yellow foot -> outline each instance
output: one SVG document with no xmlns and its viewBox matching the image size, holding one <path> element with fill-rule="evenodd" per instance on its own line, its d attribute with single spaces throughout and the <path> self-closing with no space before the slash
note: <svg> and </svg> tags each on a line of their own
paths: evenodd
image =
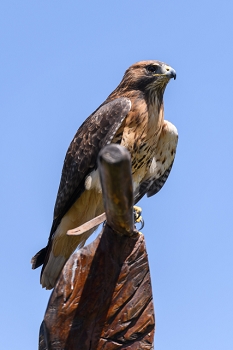
<svg viewBox="0 0 233 350">
<path fill-rule="evenodd" d="M 141 223 L 141 227 L 138 229 L 141 230 L 144 226 L 144 221 L 141 214 L 142 214 L 142 209 L 140 207 L 136 206 L 133 207 L 134 211 L 134 219 L 135 223 Z"/>
</svg>

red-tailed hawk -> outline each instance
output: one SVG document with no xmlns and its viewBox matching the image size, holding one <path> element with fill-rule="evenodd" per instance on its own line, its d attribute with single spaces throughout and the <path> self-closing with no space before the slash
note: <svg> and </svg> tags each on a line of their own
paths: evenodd
<svg viewBox="0 0 233 350">
<path fill-rule="evenodd" d="M 131 154 L 132 164 L 132 174 L 135 200 L 136 204 L 144 195 L 151 196 L 157 193 L 163 186 L 170 172 L 174 160 L 178 138 L 177 128 L 169 122 L 164 120 L 164 112 L 163 95 L 167 84 L 171 78 L 176 78 L 176 71 L 166 64 L 159 61 L 140 61 L 127 69 L 122 80 L 118 86 L 109 96 L 104 103 L 89 116 L 80 127 L 70 145 L 65 158 L 60 184 L 55 205 L 53 222 L 47 246 L 36 254 L 32 259 L 32 269 L 36 268 L 43 264 L 41 275 L 41 285 L 47 289 L 52 289 L 65 263 L 76 248 L 84 245 L 87 239 L 92 233 L 94 229 L 90 230 L 80 236 L 67 236 L 67 231 L 79 226 L 104 212 L 100 183 L 97 166 L 97 157 L 101 148 L 110 143 L 117 143 L 127 148 Z"/>
</svg>

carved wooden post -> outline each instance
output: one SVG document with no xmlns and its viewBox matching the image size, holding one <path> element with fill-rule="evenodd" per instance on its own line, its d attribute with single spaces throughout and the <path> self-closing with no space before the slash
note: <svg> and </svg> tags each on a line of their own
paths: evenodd
<svg viewBox="0 0 233 350">
<path fill-rule="evenodd" d="M 120 146 L 116 145 L 109 145 L 100 152 L 99 159 L 99 167 L 107 222 L 101 234 L 90 244 L 72 255 L 66 264 L 51 295 L 45 315 L 40 329 L 39 350 L 96 350 L 129 349 L 133 350 L 153 349 L 154 321 L 154 315 L 149 267 L 143 234 L 134 231 L 133 214 L 133 197 L 130 158 L 128 151 Z"/>
</svg>

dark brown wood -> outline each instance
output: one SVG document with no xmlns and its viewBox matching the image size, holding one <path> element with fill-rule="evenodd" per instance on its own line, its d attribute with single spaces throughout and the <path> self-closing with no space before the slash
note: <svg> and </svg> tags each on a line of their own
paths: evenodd
<svg viewBox="0 0 233 350">
<path fill-rule="evenodd" d="M 110 350 L 117 349 L 146 350 L 153 349 L 153 340 L 155 323 L 153 305 L 151 284 L 147 254 L 143 235 L 133 230 L 132 223 L 132 184 L 129 159 L 124 161 L 127 166 L 119 166 L 120 160 L 116 162 L 119 152 L 117 151 L 111 159 L 111 148 L 110 155 L 103 153 L 100 157 L 99 165 L 101 174 L 107 219 L 107 223 L 102 232 L 95 241 L 72 255 L 66 264 L 51 295 L 45 315 L 40 329 L 39 350 Z M 128 168 L 128 173 L 123 180 L 119 173 Z M 125 188 L 126 178 L 130 179 L 131 183 L 129 188 Z M 106 164 L 108 156 L 111 164 L 109 168 Z M 122 184 L 124 191 L 118 190 Z M 114 211 L 116 211 L 116 221 L 114 221 Z M 127 222 L 124 228 L 123 219 Z M 112 174 L 109 178 L 108 171 Z M 112 178 L 119 182 L 113 182 Z"/>
<path fill-rule="evenodd" d="M 108 224 L 112 229 L 121 234 L 126 235 L 126 234 L 131 235 L 134 229 L 133 210 L 132 212 L 133 200 L 133 191 L 131 171 L 131 160 L 130 155 L 127 149 L 117 144 L 110 144 L 101 150 L 98 160 L 98 166 L 102 187 L 105 210 Z"/>
<path fill-rule="evenodd" d="M 152 349 L 154 329 L 154 316 L 149 268 L 143 234 L 136 234 L 131 237 L 120 236 L 106 226 L 103 233 L 92 243 L 74 254 L 67 263 L 51 296 L 40 332 L 41 344 L 38 350 L 60 350 L 64 349 L 68 350 L 125 349 Z"/>
</svg>

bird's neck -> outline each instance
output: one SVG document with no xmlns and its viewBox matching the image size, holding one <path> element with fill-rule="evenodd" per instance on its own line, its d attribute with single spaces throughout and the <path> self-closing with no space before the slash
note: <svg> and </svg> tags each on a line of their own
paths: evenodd
<svg viewBox="0 0 233 350">
<path fill-rule="evenodd" d="M 155 125 L 160 125 L 162 122 L 163 124 L 164 116 L 164 106 L 163 101 L 161 101 L 156 98 L 154 100 L 147 104 L 148 112 L 149 119 L 151 119 L 151 122 Z"/>
<path fill-rule="evenodd" d="M 158 88 L 148 90 L 145 95 L 145 99 L 147 104 L 149 123 L 155 127 L 153 128 L 158 128 L 158 132 L 161 131 L 162 126 L 164 121 L 164 108 L 163 99 L 164 89 L 159 87 L 156 87 Z"/>
</svg>

